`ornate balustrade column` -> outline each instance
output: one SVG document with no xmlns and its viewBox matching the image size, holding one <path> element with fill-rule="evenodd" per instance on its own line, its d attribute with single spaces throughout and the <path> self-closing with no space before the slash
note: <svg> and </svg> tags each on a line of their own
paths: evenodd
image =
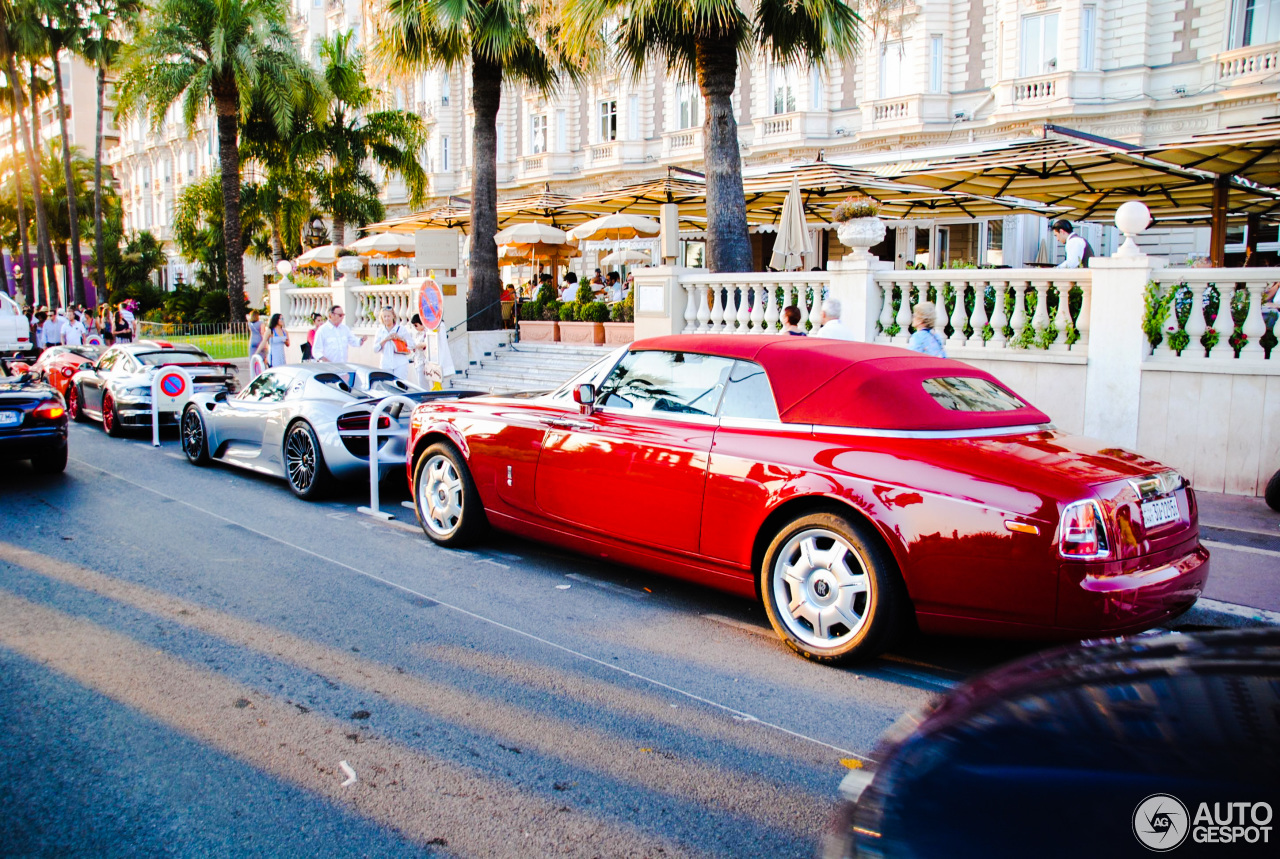
<svg viewBox="0 0 1280 859">
<path fill-rule="evenodd" d="M 1072 321 L 1070 314 L 1070 298 L 1071 282 L 1056 282 L 1058 297 L 1058 306 L 1054 318 L 1054 326 L 1059 333 L 1052 347 L 1056 350 L 1068 350 L 1067 337 Z"/>
<path fill-rule="evenodd" d="M 968 322 L 968 314 L 965 308 L 965 300 L 968 284 L 965 280 L 958 283 L 954 282 L 954 304 L 949 321 L 953 329 L 953 333 L 948 340 L 948 345 L 954 348 L 964 347 L 968 339 L 964 330 Z M 977 338 L 980 340 L 980 333 Z M 944 313 L 945 308 L 941 308 Z"/>
<path fill-rule="evenodd" d="M 910 337 L 909 327 L 911 322 L 913 305 L 911 301 L 912 283 L 907 281 L 901 284 L 901 299 L 895 320 L 899 327 L 898 333 L 891 338 L 891 342 L 898 344 L 905 343 Z M 923 287 L 920 295 L 924 294 Z"/>
<path fill-rule="evenodd" d="M 1190 338 L 1187 350 L 1194 356 L 1206 354 L 1201 339 L 1208 329 L 1204 313 L 1204 293 L 1207 285 L 1203 283 L 1198 283 L 1190 285 L 1191 297 L 1191 303 L 1187 323 L 1184 329 Z M 1219 309 L 1219 319 L 1223 312 Z"/>
<path fill-rule="evenodd" d="M 1008 340 L 1004 330 L 1010 323 L 1005 309 L 1007 293 L 1010 287 L 1008 283 L 993 284 L 995 299 L 990 323 L 993 329 L 993 335 L 990 341 L 990 345 L 1001 349 Z"/>
<path fill-rule="evenodd" d="M 1245 360 L 1264 360 L 1265 352 L 1259 340 L 1267 331 L 1266 324 L 1261 312 L 1262 296 L 1264 284 L 1260 282 L 1249 282 L 1246 287 L 1249 301 L 1247 314 L 1242 327 L 1242 333 L 1248 338 L 1240 352 L 1240 359 Z"/>
</svg>

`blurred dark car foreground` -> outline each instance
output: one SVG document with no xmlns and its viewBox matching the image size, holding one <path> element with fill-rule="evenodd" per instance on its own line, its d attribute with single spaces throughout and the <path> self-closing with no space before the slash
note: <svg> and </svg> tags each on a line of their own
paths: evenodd
<svg viewBox="0 0 1280 859">
<path fill-rule="evenodd" d="M 821 857 L 1140 856 L 1169 851 L 1178 856 L 1276 856 L 1280 824 L 1274 817 L 1280 802 L 1280 629 L 1250 629 L 1191 634 L 1171 633 L 1073 646 L 1038 654 L 979 676 L 893 726 L 880 741 L 872 768 L 852 772 L 841 786 L 842 799 L 820 850 Z"/>
</svg>

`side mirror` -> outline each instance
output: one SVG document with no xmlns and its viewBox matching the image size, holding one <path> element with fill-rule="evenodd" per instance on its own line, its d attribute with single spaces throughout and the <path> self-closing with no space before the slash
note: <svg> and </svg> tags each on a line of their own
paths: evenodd
<svg viewBox="0 0 1280 859">
<path fill-rule="evenodd" d="M 574 390 L 573 397 L 575 402 L 581 407 L 583 413 L 589 415 L 593 413 L 596 394 L 594 385 L 590 384 L 580 384 Z"/>
</svg>

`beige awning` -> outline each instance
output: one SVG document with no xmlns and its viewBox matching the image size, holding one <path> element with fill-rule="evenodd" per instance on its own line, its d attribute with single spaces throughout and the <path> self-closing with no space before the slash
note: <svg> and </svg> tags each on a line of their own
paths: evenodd
<svg viewBox="0 0 1280 859">
<path fill-rule="evenodd" d="M 1142 153 L 1150 158 L 1182 167 L 1220 175 L 1231 175 L 1274 188 L 1280 186 L 1280 117 L 1273 117 L 1253 125 L 1228 127 L 1219 131 L 1194 135 L 1187 140 L 1143 149 Z"/>
</svg>

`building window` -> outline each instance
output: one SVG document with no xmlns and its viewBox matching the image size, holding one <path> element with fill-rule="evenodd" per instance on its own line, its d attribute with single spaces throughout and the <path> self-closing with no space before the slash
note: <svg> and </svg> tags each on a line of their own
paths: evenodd
<svg viewBox="0 0 1280 859">
<path fill-rule="evenodd" d="M 903 76 L 905 68 L 905 43 L 901 41 L 885 43 L 882 48 L 879 67 L 879 98 L 893 98 L 903 94 Z"/>
<path fill-rule="evenodd" d="M 639 95 L 633 94 L 629 96 L 628 138 L 632 140 L 640 140 L 640 116 Z"/>
<path fill-rule="evenodd" d="M 1280 40 L 1280 0 L 1238 0 L 1235 15 L 1235 28 L 1237 35 L 1233 41 L 1240 47 L 1266 44 Z"/>
<path fill-rule="evenodd" d="M 943 76 L 943 35 L 930 35 L 929 93 L 941 93 L 943 86 L 942 80 Z"/>
<path fill-rule="evenodd" d="M 1058 13 L 1030 16 L 1022 18 L 1022 28 L 1020 76 L 1027 77 L 1056 72 L 1058 65 Z"/>
<path fill-rule="evenodd" d="M 547 152 L 547 116 L 543 114 L 531 116 L 531 126 L 530 153 L 535 155 Z"/>
<path fill-rule="evenodd" d="M 496 128 L 496 159 L 498 163 L 507 163 L 506 140 L 506 136 L 505 123 L 497 123 Z"/>
<path fill-rule="evenodd" d="M 565 110 L 561 109 L 556 111 L 556 124 L 555 151 L 563 153 L 568 151 L 568 136 L 567 115 Z"/>
<path fill-rule="evenodd" d="M 609 142 L 617 139 L 617 100 L 611 100 L 598 103 L 598 142 Z"/>
<path fill-rule="evenodd" d="M 816 65 L 811 68 L 810 77 L 810 110 L 819 111 L 824 109 L 825 90 L 823 70 L 820 66 Z"/>
<path fill-rule="evenodd" d="M 985 222 L 986 226 L 985 253 L 982 262 L 988 265 L 1004 265 L 1003 251 L 1004 245 L 1004 220 L 994 219 Z"/>
<path fill-rule="evenodd" d="M 442 106 L 448 106 L 450 102 L 450 95 L 451 85 L 449 72 L 446 70 L 441 73 L 440 85 L 441 87 L 441 97 L 440 102 Z"/>
<path fill-rule="evenodd" d="M 769 87 L 772 98 L 772 113 L 776 115 L 796 111 L 794 70 L 789 66 L 774 64 L 769 69 L 770 78 Z"/>
<path fill-rule="evenodd" d="M 1096 33 L 1097 11 L 1096 6 L 1085 5 L 1082 9 L 1080 31 L 1080 49 L 1079 68 L 1083 71 L 1091 71 L 1096 70 Z"/>
<path fill-rule="evenodd" d="M 441 136 L 441 172 L 450 172 L 450 161 L 449 136 Z"/>
<path fill-rule="evenodd" d="M 699 91 L 693 82 L 679 84 L 677 90 L 678 112 L 678 128 L 683 129 L 693 128 L 700 125 L 699 107 L 701 100 Z"/>
</svg>

